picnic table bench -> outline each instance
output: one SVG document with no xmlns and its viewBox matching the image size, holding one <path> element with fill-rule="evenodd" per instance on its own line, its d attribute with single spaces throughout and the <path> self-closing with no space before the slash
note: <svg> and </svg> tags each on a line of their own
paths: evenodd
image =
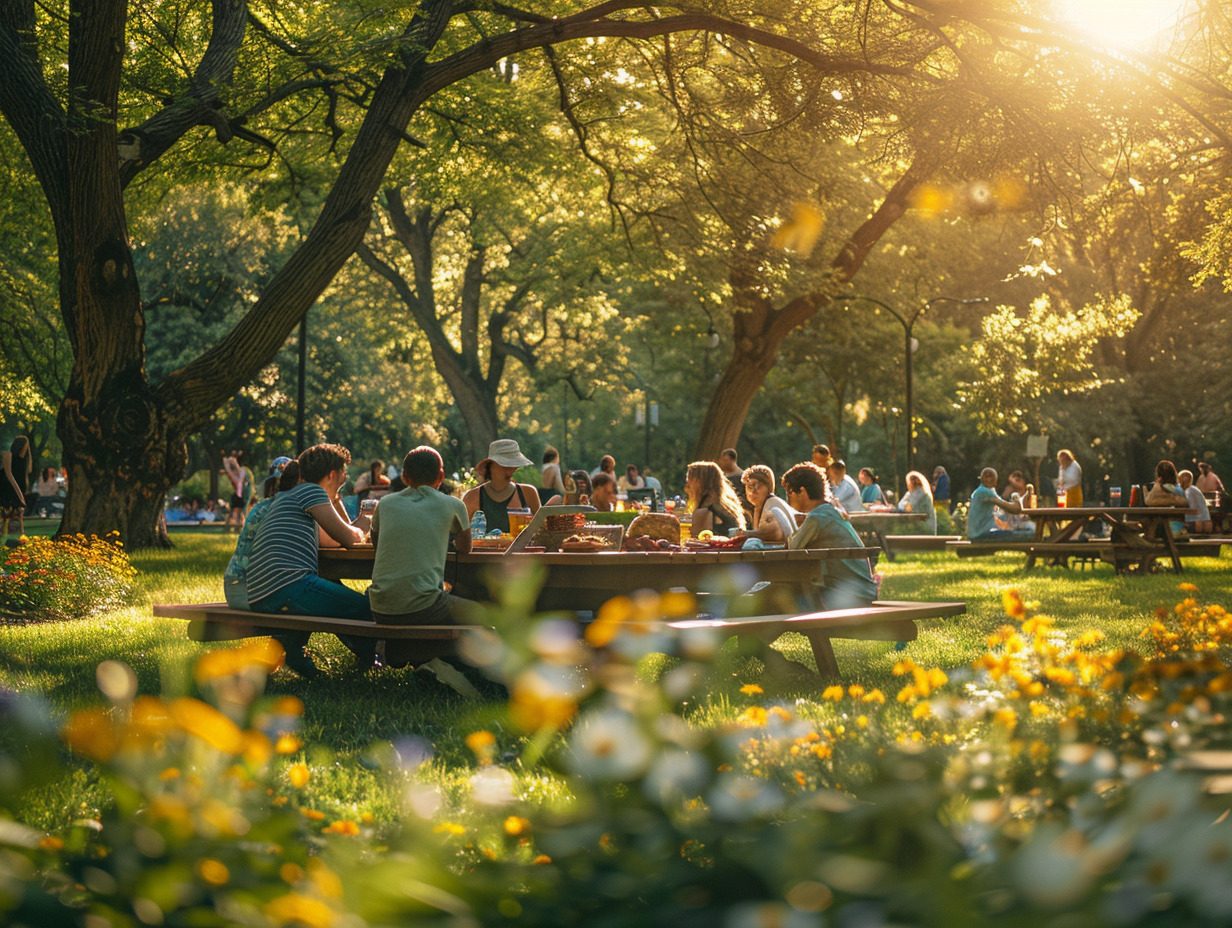
<svg viewBox="0 0 1232 928">
<path fill-rule="evenodd" d="M 960 557 L 974 557 L 991 555 L 1004 551 L 1027 553 L 1026 568 L 1030 569 L 1041 559 L 1053 565 L 1068 567 L 1071 559 L 1087 562 L 1097 560 L 1110 564 L 1119 573 L 1130 571 L 1149 573 L 1160 558 L 1172 560 L 1174 571 L 1179 572 L 1181 560 L 1186 557 L 1219 557 L 1224 541 L 1216 539 L 1173 539 L 1172 547 L 1143 540 L 1136 543 L 1119 540 L 1097 538 L 1087 540 L 1045 541 L 1039 542 L 1030 540 L 975 542 L 964 540 L 946 542 L 945 547 Z"/>
<path fill-rule="evenodd" d="M 895 529 L 926 521 L 927 515 L 922 512 L 900 512 L 896 510 L 867 510 L 846 514 L 849 522 L 865 544 L 878 547 L 885 552 L 888 561 L 893 561 L 895 556 L 890 540 L 896 537 L 887 533 Z"/>
<path fill-rule="evenodd" d="M 477 625 L 420 626 L 391 625 L 332 617 L 261 613 L 231 609 L 224 602 L 193 605 L 153 605 L 154 616 L 188 621 L 187 635 L 192 640 L 206 642 L 265 636 L 278 629 L 351 635 L 386 640 L 386 663 L 395 667 L 414 665 L 455 653 L 459 640 L 467 634 L 493 633 L 488 627 Z M 829 680 L 840 676 L 831 642 L 832 638 L 909 641 L 917 639 L 916 620 L 948 617 L 965 613 L 965 602 L 925 602 L 877 601 L 867 607 L 794 614 L 761 615 L 715 618 L 705 617 L 669 621 L 662 624 L 675 630 L 708 629 L 727 637 L 745 635 L 754 636 L 768 644 L 786 632 L 800 632 L 809 639 L 821 678 Z"/>
</svg>

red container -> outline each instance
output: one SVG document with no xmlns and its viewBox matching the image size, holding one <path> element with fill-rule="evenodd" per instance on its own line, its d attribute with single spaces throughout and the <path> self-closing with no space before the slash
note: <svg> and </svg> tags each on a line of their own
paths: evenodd
<svg viewBox="0 0 1232 928">
<path fill-rule="evenodd" d="M 1142 501 L 1140 489 L 1138 485 L 1132 485 L 1130 495 L 1129 506 L 1134 507 L 1142 505 Z"/>
</svg>

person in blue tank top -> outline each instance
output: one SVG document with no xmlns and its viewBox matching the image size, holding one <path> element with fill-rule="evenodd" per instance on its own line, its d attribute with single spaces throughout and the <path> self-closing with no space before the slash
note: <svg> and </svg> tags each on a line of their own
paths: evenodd
<svg viewBox="0 0 1232 928">
<path fill-rule="evenodd" d="M 510 532 L 508 508 L 527 509 L 533 515 L 540 507 L 538 488 L 527 484 L 514 483 L 513 478 L 518 468 L 532 465 L 532 461 L 521 453 L 517 441 L 510 439 L 498 439 L 490 444 L 487 458 L 477 464 L 475 470 L 482 483 L 465 494 L 463 501 L 466 507 L 468 520 L 478 511 L 484 511 L 488 531 L 499 528 L 501 532 Z"/>
<path fill-rule="evenodd" d="M 994 509 L 999 508 L 1009 513 L 1022 514 L 1022 507 L 1019 503 L 1003 500 L 995 489 L 998 477 L 996 470 L 987 466 L 980 472 L 981 485 L 972 493 L 968 510 L 967 536 L 970 541 L 1021 541 L 1034 539 L 1036 529 L 1024 527 L 1012 529 L 997 528 L 994 516 Z"/>
</svg>

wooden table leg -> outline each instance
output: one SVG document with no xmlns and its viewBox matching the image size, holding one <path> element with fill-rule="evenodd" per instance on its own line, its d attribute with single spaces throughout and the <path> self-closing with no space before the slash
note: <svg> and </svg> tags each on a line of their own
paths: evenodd
<svg viewBox="0 0 1232 928">
<path fill-rule="evenodd" d="M 823 680 L 832 681 L 839 681 L 841 676 L 833 649 L 830 636 L 820 632 L 813 631 L 805 634 L 812 647 L 819 674 Z"/>
</svg>

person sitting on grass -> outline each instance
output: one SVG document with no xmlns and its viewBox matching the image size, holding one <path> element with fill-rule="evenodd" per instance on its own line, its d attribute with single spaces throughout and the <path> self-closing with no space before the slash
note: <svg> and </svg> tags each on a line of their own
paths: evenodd
<svg viewBox="0 0 1232 928">
<path fill-rule="evenodd" d="M 299 482 L 299 463 L 293 460 L 283 468 L 280 475 L 267 477 L 265 481 L 263 498 L 255 504 L 248 514 L 239 535 L 234 553 L 224 573 L 224 596 L 229 607 L 243 611 L 250 611 L 246 579 L 253 543 L 258 529 L 273 502 L 273 498 L 279 491 L 293 489 Z"/>
<path fill-rule="evenodd" d="M 825 474 L 812 463 L 800 463 L 790 469 L 781 477 L 787 502 L 793 509 L 806 513 L 804 521 L 787 543 L 791 549 L 816 548 L 857 548 L 864 547 L 854 529 L 834 505 Z M 814 581 L 823 610 L 867 607 L 877 598 L 878 588 L 872 576 L 867 557 L 826 560 L 824 580 Z"/>
<path fill-rule="evenodd" d="M 466 620 L 459 617 L 475 604 L 444 591 L 446 557 L 451 539 L 457 552 L 463 555 L 471 550 L 471 535 L 465 504 L 455 497 L 445 495 L 439 488 L 445 476 L 440 453 L 428 446 L 418 446 L 405 456 L 400 473 L 407 488 L 384 498 L 372 517 L 371 534 L 375 555 L 369 598 L 375 620 L 383 624 L 422 625 L 445 625 Z"/>
<path fill-rule="evenodd" d="M 968 510 L 967 536 L 970 541 L 975 542 L 1032 540 L 1035 536 L 1035 529 L 1024 525 L 1016 528 L 998 528 L 994 513 L 997 508 L 1013 514 L 1022 514 L 1022 504 L 1002 499 L 995 489 L 998 478 L 995 468 L 985 467 L 980 474 L 981 484 L 972 493 Z"/>
<path fill-rule="evenodd" d="M 1195 484 L 1192 472 L 1188 470 L 1181 470 L 1178 474 L 1179 486 L 1184 493 L 1189 505 L 1196 512 L 1186 516 L 1185 523 L 1186 530 L 1191 533 L 1208 534 L 1212 532 L 1212 523 L 1208 505 L 1202 492 Z"/>
<path fill-rule="evenodd" d="M 301 484 L 276 496 L 254 537 L 247 577 L 247 591 L 251 611 L 271 614 L 284 613 L 333 617 L 372 621 L 368 596 L 318 576 L 318 525 L 343 547 L 349 548 L 363 543 L 364 533 L 341 519 L 335 505 L 339 488 L 346 482 L 350 452 L 337 444 L 318 444 L 304 451 L 299 458 Z M 310 633 L 299 631 L 276 631 L 271 635 L 285 647 L 287 667 L 310 679 L 318 675 L 319 670 L 304 650 Z M 362 667 L 375 665 L 375 641 L 338 636 L 356 655 Z"/>
<path fill-rule="evenodd" d="M 897 508 L 901 511 L 915 513 L 921 513 L 926 516 L 925 525 L 925 534 L 937 535 L 937 514 L 927 480 L 920 471 L 910 471 L 906 476 L 907 492 L 899 502 Z"/>
</svg>

